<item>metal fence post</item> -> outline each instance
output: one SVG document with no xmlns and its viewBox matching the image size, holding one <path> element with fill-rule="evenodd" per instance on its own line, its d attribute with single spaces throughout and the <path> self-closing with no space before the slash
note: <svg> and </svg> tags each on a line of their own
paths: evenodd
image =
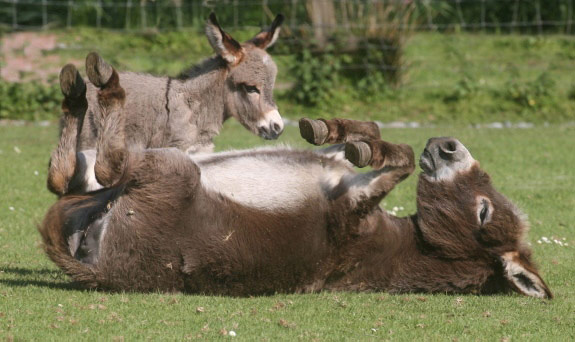
<svg viewBox="0 0 575 342">
<path fill-rule="evenodd" d="M 12 21 L 12 26 L 15 31 L 18 27 L 17 14 L 18 16 L 17 10 L 17 6 L 18 0 L 13 0 L 12 12 L 13 16 Z"/>
<path fill-rule="evenodd" d="M 96 25 L 99 30 L 101 27 L 101 19 L 102 5 L 101 0 L 99 0 L 95 3 L 96 15 Z"/>
<path fill-rule="evenodd" d="M 67 7 L 68 11 L 67 12 L 67 27 L 68 29 L 71 28 L 72 20 L 72 16 L 71 12 L 72 10 L 73 4 L 72 0 L 68 0 Z"/>
<path fill-rule="evenodd" d="M 48 23 L 47 14 L 47 0 L 42 0 L 42 23 L 43 29 L 46 29 Z"/>
<path fill-rule="evenodd" d="M 131 12 L 132 4 L 131 0 L 127 0 L 126 7 L 125 27 L 126 30 L 130 30 L 131 22 Z"/>
</svg>

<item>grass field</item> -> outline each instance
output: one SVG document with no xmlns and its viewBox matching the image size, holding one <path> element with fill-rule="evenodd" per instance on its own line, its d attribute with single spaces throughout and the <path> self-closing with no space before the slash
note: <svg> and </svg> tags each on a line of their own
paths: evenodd
<svg viewBox="0 0 575 342">
<path fill-rule="evenodd" d="M 350 293 L 325 293 L 309 295 L 281 295 L 253 298 L 233 298 L 175 294 L 117 294 L 79 290 L 72 287 L 65 276 L 43 255 L 36 227 L 46 210 L 56 199 L 44 187 L 50 150 L 58 143 L 56 127 L 0 127 L 0 338 L 8 340 L 104 340 L 190 340 L 194 339 L 283 340 L 330 340 L 533 341 L 575 341 L 575 284 L 573 264 L 573 251 L 575 247 L 575 221 L 573 216 L 575 179 L 574 127 L 552 125 L 535 129 L 475 129 L 460 127 L 384 130 L 383 137 L 393 142 L 409 142 L 419 154 L 429 136 L 450 135 L 458 137 L 491 175 L 497 188 L 529 214 L 532 227 L 527 239 L 531 243 L 542 275 L 557 298 L 547 301 L 513 295 L 484 296 L 360 294 Z M 234 122 L 228 122 L 217 142 L 217 149 L 240 148 L 264 144 Z M 415 175 L 393 190 L 385 201 L 386 208 L 401 206 L 405 208 L 399 215 L 408 215 L 415 210 Z M 279 142 L 305 147 L 299 138 L 295 127 L 288 127 Z M 563 243 L 539 243 L 543 237 Z"/>
<path fill-rule="evenodd" d="M 356 87 L 343 77 L 333 84 L 321 83 L 327 77 L 318 77 L 317 83 L 330 88 L 331 96 L 313 108 L 299 104 L 289 94 L 289 88 L 296 82 L 294 69 L 300 65 L 293 54 L 286 54 L 287 42 L 283 46 L 281 38 L 270 52 L 279 68 L 275 97 L 282 115 L 293 118 L 303 116 L 326 117 L 340 116 L 384 121 L 408 121 L 441 123 L 480 123 L 501 121 L 545 123 L 557 123 L 575 120 L 575 37 L 567 35 L 532 36 L 461 33 L 435 33 L 417 32 L 408 42 L 405 48 L 405 60 L 406 75 L 402 87 L 396 90 L 383 88 L 374 96 L 365 96 L 365 91 Z M 61 67 L 67 63 L 73 63 L 82 70 L 85 57 L 90 51 L 97 51 L 118 69 L 163 75 L 176 76 L 183 70 L 209 56 L 213 53 L 203 33 L 191 32 L 168 32 L 159 34 L 123 33 L 85 29 L 78 29 L 71 31 L 54 31 L 37 34 L 33 39 L 55 41 L 49 50 L 37 51 L 38 57 L 24 58 L 27 45 L 6 54 L 5 62 L 27 60 L 33 64 L 19 73 L 22 80 L 33 80 L 44 74 L 45 78 L 55 80 Z M 23 119 L 54 118 L 59 113 L 60 89 L 38 90 L 38 82 L 29 82 L 20 95 L 0 81 L 0 96 L 6 96 L 6 104 L 0 112 L 0 118 Z M 259 29 L 230 32 L 240 41 L 250 38 Z M 6 64 L 5 70 L 16 69 L 15 64 Z M 41 101 L 47 108 L 33 104 Z M 8 34 L 4 41 L 11 41 Z"/>
</svg>

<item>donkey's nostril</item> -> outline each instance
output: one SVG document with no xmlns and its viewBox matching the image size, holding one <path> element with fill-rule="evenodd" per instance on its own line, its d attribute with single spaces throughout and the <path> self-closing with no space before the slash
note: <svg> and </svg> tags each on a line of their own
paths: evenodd
<svg viewBox="0 0 575 342">
<path fill-rule="evenodd" d="M 273 123 L 272 128 L 273 131 L 277 133 L 281 131 L 281 126 L 277 123 Z"/>
<path fill-rule="evenodd" d="M 449 140 L 440 144 L 440 148 L 442 151 L 442 152 L 450 154 L 455 153 L 457 149 L 457 145 L 455 141 L 453 140 Z"/>
</svg>

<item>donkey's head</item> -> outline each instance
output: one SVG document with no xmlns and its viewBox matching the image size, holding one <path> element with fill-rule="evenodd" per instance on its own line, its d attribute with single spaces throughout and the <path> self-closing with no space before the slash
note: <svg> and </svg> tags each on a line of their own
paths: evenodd
<svg viewBox="0 0 575 342">
<path fill-rule="evenodd" d="M 226 116 L 232 116 L 238 119 L 242 125 L 254 133 L 266 139 L 275 139 L 282 133 L 284 125 L 273 98 L 273 91 L 277 70 L 275 63 L 265 50 L 275 42 L 279 34 L 279 27 L 284 19 L 283 15 L 278 15 L 268 29 L 261 32 L 247 42 L 240 44 L 221 28 L 217 21 L 216 16 L 212 13 L 209 17 L 206 30 L 209 41 L 214 50 L 227 63 L 229 71 L 226 81 L 225 110 Z"/>
<path fill-rule="evenodd" d="M 458 260 L 483 260 L 478 267 L 490 267 L 492 271 L 491 284 L 485 284 L 485 291 L 512 290 L 530 296 L 550 299 L 552 295 L 532 261 L 530 248 L 523 242 L 523 236 L 529 228 L 525 216 L 506 198 L 494 189 L 488 174 L 481 170 L 478 163 L 457 139 L 449 138 L 431 138 L 420 158 L 420 165 L 424 172 L 420 176 L 418 186 L 418 220 L 422 238 L 436 254 L 443 258 Z"/>
</svg>

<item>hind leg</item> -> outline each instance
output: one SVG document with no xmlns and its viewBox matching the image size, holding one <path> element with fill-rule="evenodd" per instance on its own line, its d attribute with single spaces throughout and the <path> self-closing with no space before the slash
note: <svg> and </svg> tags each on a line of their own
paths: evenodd
<svg viewBox="0 0 575 342">
<path fill-rule="evenodd" d="M 60 85 L 64 98 L 62 105 L 61 130 L 59 143 L 57 148 L 52 152 L 50 160 L 47 184 L 49 190 L 57 195 L 61 196 L 74 191 L 76 187 L 73 183 L 73 180 L 77 165 L 76 157 L 78 137 L 88 105 L 86 98 L 86 85 L 74 65 L 68 64 L 61 70 L 60 77 Z"/>
<path fill-rule="evenodd" d="M 380 133 L 379 128 L 375 122 L 367 122 L 354 120 L 340 119 L 334 119 L 326 120 L 322 119 L 316 120 L 306 118 L 302 118 L 299 122 L 300 133 L 303 138 L 310 143 L 315 145 L 332 144 L 334 145 L 314 151 L 314 152 L 333 159 L 342 161 L 346 160 L 346 142 L 371 139 L 374 140 L 380 139 Z"/>
<path fill-rule="evenodd" d="M 299 122 L 300 133 L 303 138 L 310 143 L 316 145 L 345 143 L 350 141 L 365 140 L 367 139 L 374 140 L 381 138 L 379 128 L 375 122 L 369 122 L 344 119 L 333 119 L 327 120 L 323 119 L 315 120 L 306 118 L 302 118 Z"/>
<path fill-rule="evenodd" d="M 125 92 L 121 85 L 121 81 L 117 72 L 96 54 L 92 52 L 87 59 L 87 73 L 91 82 L 100 86 L 97 95 L 98 104 L 100 109 L 94 117 L 95 124 L 100 132 L 97 141 L 97 150 L 94 171 L 96 180 L 105 187 L 112 187 L 120 183 L 129 183 L 133 190 L 150 192 L 151 197 L 181 193 L 187 189 L 191 190 L 195 188 L 194 184 L 199 180 L 199 169 L 185 153 L 175 148 L 141 149 L 126 146 L 125 137 L 124 110 Z M 185 191 L 187 197 L 189 192 Z"/>
</svg>

